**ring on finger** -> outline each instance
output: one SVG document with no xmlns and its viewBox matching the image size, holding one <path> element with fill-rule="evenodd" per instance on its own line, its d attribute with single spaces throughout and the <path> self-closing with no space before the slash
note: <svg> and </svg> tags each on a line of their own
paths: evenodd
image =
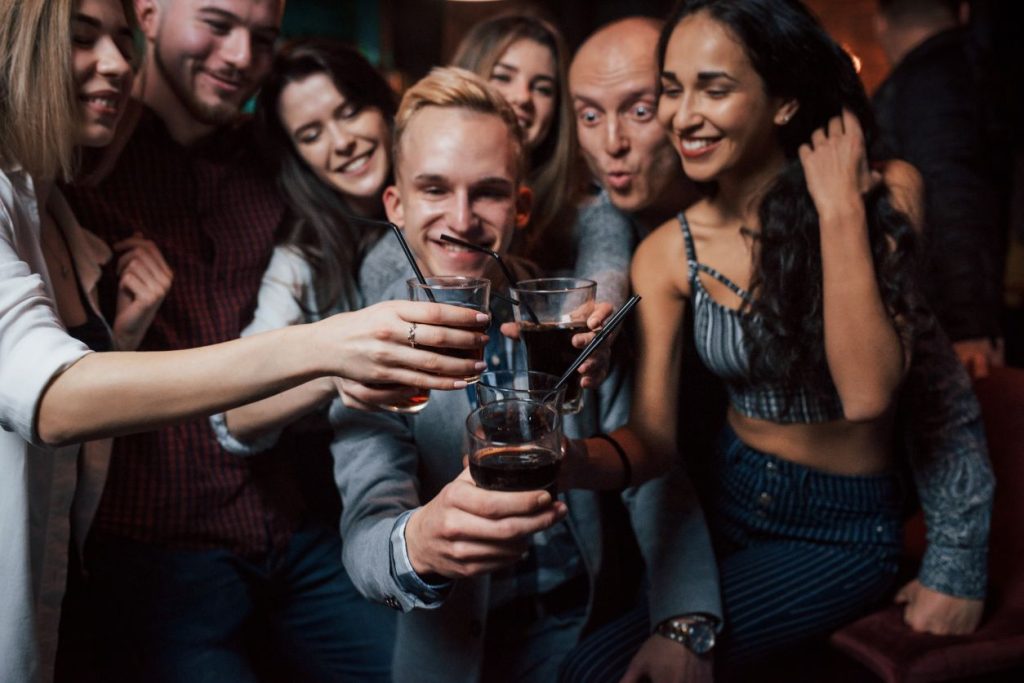
<svg viewBox="0 0 1024 683">
<path fill-rule="evenodd" d="M 414 321 L 410 326 L 407 336 L 407 340 L 411 348 L 416 348 L 416 332 L 417 326 Z"/>
</svg>

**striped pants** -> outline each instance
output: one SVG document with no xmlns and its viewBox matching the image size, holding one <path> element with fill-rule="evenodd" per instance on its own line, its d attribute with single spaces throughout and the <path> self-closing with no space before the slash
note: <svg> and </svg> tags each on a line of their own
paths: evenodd
<svg viewBox="0 0 1024 683">
<path fill-rule="evenodd" d="M 894 589 L 901 554 L 903 491 L 900 479 L 892 475 L 856 477 L 829 474 L 746 447 L 727 426 L 720 440 L 713 505 L 708 517 L 720 570 L 720 583 L 725 609 L 725 625 L 715 649 L 716 667 L 731 672 L 811 639 L 825 635 L 871 609 Z M 632 657 L 652 631 L 644 604 L 598 630 L 571 652 L 562 669 L 562 683 L 618 682 Z"/>
</svg>

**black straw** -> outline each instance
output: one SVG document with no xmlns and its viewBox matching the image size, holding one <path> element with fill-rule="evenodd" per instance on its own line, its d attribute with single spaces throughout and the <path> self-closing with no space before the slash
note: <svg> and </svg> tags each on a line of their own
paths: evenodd
<svg viewBox="0 0 1024 683">
<path fill-rule="evenodd" d="M 497 262 L 505 277 L 510 287 L 514 288 L 518 286 L 518 281 L 507 265 L 501 257 L 496 251 L 465 241 L 458 239 L 447 234 L 442 234 L 439 238 L 443 241 L 461 246 L 468 249 L 489 255 Z M 516 300 L 505 297 L 496 294 L 497 298 L 505 300 L 523 309 L 533 324 L 541 324 L 536 315 L 529 306 Z"/>
<path fill-rule="evenodd" d="M 400 228 L 393 223 L 387 222 L 398 241 L 419 283 L 424 286 L 424 291 L 426 295 L 431 302 L 436 302 L 433 294 L 428 287 L 426 280 L 416 261 Z"/>
<path fill-rule="evenodd" d="M 549 394 L 554 394 L 566 384 L 580 366 L 585 362 L 619 325 L 625 317 L 640 300 L 641 296 L 633 295 L 620 309 L 616 311 L 594 338 L 583 350 L 577 358 L 561 377 Z"/>
</svg>

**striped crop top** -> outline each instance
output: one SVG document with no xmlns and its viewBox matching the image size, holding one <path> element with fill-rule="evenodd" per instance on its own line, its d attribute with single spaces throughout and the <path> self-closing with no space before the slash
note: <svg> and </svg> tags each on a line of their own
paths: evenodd
<svg viewBox="0 0 1024 683">
<path fill-rule="evenodd" d="M 696 351 L 706 366 L 724 382 L 733 408 L 743 415 L 779 423 L 816 423 L 842 419 L 844 415 L 840 398 L 831 383 L 828 395 L 823 397 L 802 388 L 795 391 L 769 381 L 759 381 L 752 378 L 749 355 L 740 318 L 746 314 L 715 301 L 703 286 L 698 273 L 703 272 L 721 282 L 746 302 L 750 302 L 750 294 L 713 268 L 698 262 L 690 229 L 684 214 L 680 213 L 678 218 L 684 237 L 694 317 L 694 340 Z"/>
</svg>

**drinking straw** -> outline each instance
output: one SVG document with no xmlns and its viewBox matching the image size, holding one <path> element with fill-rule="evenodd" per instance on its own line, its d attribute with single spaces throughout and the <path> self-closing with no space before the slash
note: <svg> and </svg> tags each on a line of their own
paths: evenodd
<svg viewBox="0 0 1024 683">
<path fill-rule="evenodd" d="M 394 235 L 397 239 L 419 283 L 424 286 L 424 291 L 431 302 L 435 302 L 435 298 L 427 285 L 426 279 L 417 264 L 415 259 L 401 230 L 397 225 L 388 221 L 387 224 L 392 230 Z"/>
<path fill-rule="evenodd" d="M 442 234 L 439 238 L 443 241 L 461 246 L 468 249 L 489 255 L 496 261 L 505 276 L 510 287 L 514 288 L 518 285 L 518 281 L 507 265 L 501 257 L 496 251 L 465 241 L 458 239 L 447 234 Z M 499 298 L 510 302 L 517 306 L 521 306 L 525 311 L 533 324 L 541 324 L 536 315 L 528 305 L 519 301 L 498 295 L 494 295 Z"/>
<path fill-rule="evenodd" d="M 549 396 L 564 386 L 577 370 L 611 334 L 615 330 L 625 317 L 640 300 L 641 296 L 633 295 L 619 310 L 615 312 L 591 342 L 585 347 L 577 358 L 561 377 L 549 394 Z"/>
</svg>

